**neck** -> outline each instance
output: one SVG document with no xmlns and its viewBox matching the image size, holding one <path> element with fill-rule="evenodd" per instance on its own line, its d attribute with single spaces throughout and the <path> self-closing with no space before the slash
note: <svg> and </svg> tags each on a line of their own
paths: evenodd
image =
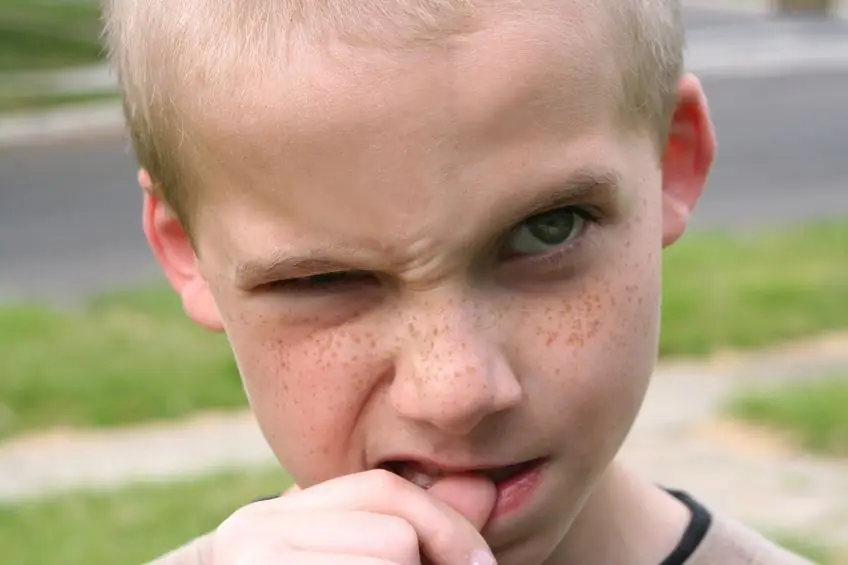
<svg viewBox="0 0 848 565">
<path fill-rule="evenodd" d="M 562 542 L 547 561 L 545 565 L 566 565 L 588 563 L 618 563 L 630 565 L 658 565 L 668 556 L 679 542 L 691 518 L 691 513 L 685 505 L 652 483 L 614 462 L 599 482 Z"/>
</svg>

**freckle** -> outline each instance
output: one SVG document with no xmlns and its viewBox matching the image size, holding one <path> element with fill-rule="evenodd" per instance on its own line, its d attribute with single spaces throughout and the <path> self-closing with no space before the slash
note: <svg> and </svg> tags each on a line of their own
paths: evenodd
<svg viewBox="0 0 848 565">
<path fill-rule="evenodd" d="M 583 322 L 582 324 L 582 320 L 580 317 L 577 317 L 573 318 L 571 326 L 572 326 L 572 331 L 576 332 L 580 332 L 582 328 Z"/>
<path fill-rule="evenodd" d="M 600 319 L 596 318 L 590 322 L 587 334 L 587 337 L 590 339 L 596 335 L 597 335 L 601 325 Z"/>
</svg>

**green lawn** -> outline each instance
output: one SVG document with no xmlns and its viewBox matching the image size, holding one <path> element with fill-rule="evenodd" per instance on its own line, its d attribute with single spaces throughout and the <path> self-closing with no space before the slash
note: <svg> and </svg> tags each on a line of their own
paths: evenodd
<svg viewBox="0 0 848 565">
<path fill-rule="evenodd" d="M 93 1 L 53 0 L 0 0 L 0 72 L 26 70 L 51 69 L 96 63 L 104 58 L 101 44 L 101 26 L 98 2 Z"/>
<path fill-rule="evenodd" d="M 746 235 L 699 233 L 687 236 L 666 251 L 663 323 L 661 355 L 705 356 L 723 348 L 749 348 L 765 346 L 823 332 L 848 328 L 848 217 L 789 229 Z"/>
<path fill-rule="evenodd" d="M 232 355 L 223 336 L 208 334 L 193 326 L 182 313 L 178 300 L 170 291 L 163 288 L 99 297 L 81 312 L 65 312 L 38 305 L 12 305 L 0 309 L 0 439 L 23 431 L 61 425 L 107 426 L 183 416 L 202 409 L 230 409 L 246 405 Z M 848 220 L 755 236 L 692 234 L 667 253 L 661 355 L 703 356 L 722 348 L 760 346 L 848 326 Z"/>
<path fill-rule="evenodd" d="M 278 468 L 260 471 L 219 475 L 167 484 L 150 484 L 97 493 L 68 493 L 42 502 L 0 507 L 0 561 L 5 564 L 50 565 L 107 565 L 144 563 L 161 554 L 213 529 L 236 509 L 260 497 L 277 494 L 285 490 L 291 482 Z"/>
<path fill-rule="evenodd" d="M 0 438 L 31 429 L 63 425 L 86 426 L 109 426 L 163 418 L 176 418 L 202 409 L 228 409 L 246 405 L 234 360 L 224 337 L 201 331 L 184 316 L 175 295 L 163 290 L 120 294 L 97 298 L 84 313 L 67 313 L 41 306 L 22 305 L 0 308 L 0 418 Z"/>
<path fill-rule="evenodd" d="M 797 554 L 803 556 L 817 564 L 826 565 L 848 565 L 840 562 L 838 564 L 833 556 L 836 553 L 827 545 L 819 540 L 813 539 L 795 534 L 789 534 L 782 532 L 777 534 L 767 536 L 780 545 Z"/>
<path fill-rule="evenodd" d="M 758 425 L 766 426 L 785 434 L 805 448 L 818 453 L 848 457 L 848 374 L 814 378 L 765 390 L 747 390 L 732 399 L 727 409 L 730 416 Z"/>
</svg>

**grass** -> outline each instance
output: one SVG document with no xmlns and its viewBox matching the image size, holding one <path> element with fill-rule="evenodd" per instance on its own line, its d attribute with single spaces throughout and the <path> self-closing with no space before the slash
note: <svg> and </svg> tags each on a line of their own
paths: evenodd
<svg viewBox="0 0 848 565">
<path fill-rule="evenodd" d="M 848 218 L 833 220 L 774 231 L 742 235 L 736 234 L 699 233 L 688 236 L 666 251 L 664 274 L 665 283 L 660 354 L 664 356 L 703 356 L 725 348 L 744 349 L 766 346 L 824 332 L 848 329 Z"/>
<path fill-rule="evenodd" d="M 796 534 L 785 533 L 781 532 L 767 537 L 779 545 L 796 554 L 806 558 L 814 563 L 825 565 L 837 565 L 834 560 L 834 551 L 826 544 L 818 540 L 800 536 Z"/>
<path fill-rule="evenodd" d="M 757 425 L 766 426 L 785 435 L 812 452 L 828 455 L 848 456 L 848 374 L 842 375 L 829 375 L 766 390 L 747 390 L 732 398 L 727 409 L 730 416 Z"/>
<path fill-rule="evenodd" d="M 102 427 L 181 417 L 202 410 L 224 410 L 247 406 L 235 364 L 224 337 L 203 332 L 186 319 L 175 296 L 168 290 L 161 288 L 97 297 L 82 312 L 66 312 L 39 305 L 13 305 L 0 308 L 0 438 L 31 430 L 60 426 Z M 756 236 L 694 234 L 667 252 L 661 355 L 705 355 L 725 347 L 754 347 L 848 326 L 848 262 L 844 259 L 848 243 L 848 222 L 833 222 Z"/>
<path fill-rule="evenodd" d="M 197 536 L 212 530 L 236 509 L 260 497 L 273 495 L 285 490 L 291 482 L 278 468 L 258 471 L 218 475 L 173 483 L 137 485 L 113 491 L 93 493 L 68 493 L 45 501 L 11 506 L 0 505 L 0 555 L 3 563 L 37 565 L 112 565 L 124 563 L 145 563 Z"/>
<path fill-rule="evenodd" d="M 99 6 L 97 1 L 47 0 L 0 0 L 0 71 L 44 70 L 96 63 L 103 59 Z"/>
<path fill-rule="evenodd" d="M 8 306 L 0 310 L 0 421 L 0 438 L 31 429 L 59 426 L 108 426 L 179 417 L 204 409 L 227 409 L 245 406 L 245 399 L 235 363 L 224 337 L 204 332 L 197 328 L 182 314 L 178 300 L 173 294 L 163 290 L 117 294 L 96 298 L 84 312 L 63 312 L 37 305 Z"/>
</svg>

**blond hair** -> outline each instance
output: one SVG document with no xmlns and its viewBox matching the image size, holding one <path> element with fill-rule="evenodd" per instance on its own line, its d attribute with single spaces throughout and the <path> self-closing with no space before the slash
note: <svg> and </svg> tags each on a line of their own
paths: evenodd
<svg viewBox="0 0 848 565">
<path fill-rule="evenodd" d="M 522 2 L 515 0 L 103 0 L 107 47 L 120 81 L 129 132 L 140 164 L 150 173 L 162 198 L 171 206 L 187 229 L 197 195 L 185 156 L 191 145 L 183 143 L 188 131 L 182 121 L 179 98 L 189 96 L 191 86 L 212 90 L 232 80 L 235 73 L 262 73 L 257 62 L 271 62 L 295 42 L 313 44 L 332 37 L 387 48 L 436 41 L 452 34 L 468 31 L 480 6 Z M 620 72 L 621 116 L 628 126 L 649 128 L 659 150 L 663 150 L 672 113 L 676 104 L 676 87 L 683 69 L 683 36 L 679 0 L 585 0 L 585 5 L 605 10 L 613 24 L 605 41 L 616 46 Z"/>
</svg>

